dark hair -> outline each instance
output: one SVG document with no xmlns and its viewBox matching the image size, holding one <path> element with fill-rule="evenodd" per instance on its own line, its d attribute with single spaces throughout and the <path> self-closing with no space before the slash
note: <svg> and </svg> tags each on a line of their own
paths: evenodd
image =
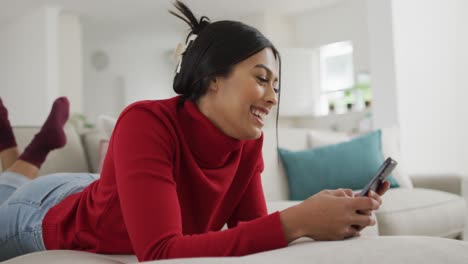
<svg viewBox="0 0 468 264">
<path fill-rule="evenodd" d="M 237 21 L 219 21 L 211 23 L 208 17 L 202 16 L 198 21 L 190 9 L 183 3 L 177 0 L 173 5 L 179 10 L 181 15 L 169 10 L 169 12 L 186 22 L 190 26 L 191 30 L 187 38 L 186 42 L 192 34 L 196 34 L 197 38 L 189 43 L 187 49 L 183 54 L 183 58 L 180 67 L 180 72 L 176 73 L 173 82 L 173 88 L 176 93 L 182 95 L 183 99 L 196 101 L 207 92 L 210 81 L 216 76 L 227 77 L 231 73 L 234 65 L 244 60 L 265 48 L 271 48 L 276 58 L 280 61 L 279 53 L 270 41 L 261 33 L 257 29 Z"/>
</svg>

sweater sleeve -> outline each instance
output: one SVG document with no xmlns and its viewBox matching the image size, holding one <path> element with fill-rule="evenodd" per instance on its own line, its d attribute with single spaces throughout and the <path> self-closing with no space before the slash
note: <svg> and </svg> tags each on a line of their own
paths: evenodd
<svg viewBox="0 0 468 264">
<path fill-rule="evenodd" d="M 253 175 L 245 192 L 235 210 L 233 214 L 230 218 L 227 223 L 228 227 L 231 228 L 237 226 L 239 222 L 243 222 L 266 216 L 267 214 L 267 207 L 263 190 L 261 179 L 261 173 L 263 170 L 263 161 L 264 160 L 260 159 L 261 163 L 260 165 Z"/>
<path fill-rule="evenodd" d="M 119 195 L 123 218 L 135 253 L 139 261 L 175 258 L 219 256 L 240 256 L 279 248 L 287 246 L 278 212 L 239 224 L 235 228 L 219 231 L 212 231 L 202 234 L 183 235 L 182 220 L 176 185 L 172 173 L 172 163 L 175 152 L 175 140 L 171 135 L 171 128 L 153 113 L 143 108 L 134 107 L 123 112 L 115 128 L 111 144 L 112 152 L 114 158 L 117 188 Z"/>
</svg>

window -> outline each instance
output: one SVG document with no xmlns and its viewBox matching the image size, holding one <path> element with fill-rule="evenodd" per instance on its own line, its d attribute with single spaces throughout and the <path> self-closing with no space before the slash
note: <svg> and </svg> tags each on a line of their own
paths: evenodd
<svg viewBox="0 0 468 264">
<path fill-rule="evenodd" d="M 353 45 L 351 41 L 343 41 L 321 46 L 319 50 L 320 80 L 320 95 L 319 110 L 320 114 L 327 114 L 331 111 L 338 113 L 347 111 L 347 104 L 353 103 L 354 99 L 354 90 L 352 90 L 355 84 L 354 79 L 353 52 Z"/>
</svg>

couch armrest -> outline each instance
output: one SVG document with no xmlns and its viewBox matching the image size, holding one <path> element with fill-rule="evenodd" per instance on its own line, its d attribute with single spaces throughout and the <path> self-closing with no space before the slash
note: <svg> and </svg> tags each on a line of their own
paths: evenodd
<svg viewBox="0 0 468 264">
<path fill-rule="evenodd" d="M 460 175 L 454 174 L 435 174 L 429 175 L 411 175 L 410 177 L 413 183 L 415 188 L 421 188 L 438 190 L 464 196 L 463 194 L 468 192 L 468 189 L 465 188 L 465 192 L 462 192 L 462 187 L 464 182 L 468 182 L 468 177 Z"/>
<path fill-rule="evenodd" d="M 468 176 L 464 175 L 448 174 L 443 175 L 415 175 L 411 176 L 413 183 L 415 188 L 420 188 L 433 189 L 447 192 L 462 196 L 468 204 Z M 467 222 L 463 233 L 460 237 L 461 240 L 468 241 L 468 222 Z M 468 207 L 467 210 L 468 213 Z"/>
</svg>

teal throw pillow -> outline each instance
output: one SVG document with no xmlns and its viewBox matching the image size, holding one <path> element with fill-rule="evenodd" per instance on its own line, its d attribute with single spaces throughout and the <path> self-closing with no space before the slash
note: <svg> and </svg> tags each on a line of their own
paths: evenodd
<svg viewBox="0 0 468 264">
<path fill-rule="evenodd" d="M 381 130 L 373 132 L 357 137 L 349 141 L 302 151 L 290 151 L 285 149 L 279 148 L 279 153 L 285 169 L 288 178 L 290 195 L 290 200 L 303 200 L 325 189 L 331 189 L 346 188 L 356 190 L 362 189 L 375 174 L 384 160 L 382 153 L 381 134 Z M 400 186 L 391 175 L 387 178 L 390 182 L 392 188 Z"/>
</svg>

